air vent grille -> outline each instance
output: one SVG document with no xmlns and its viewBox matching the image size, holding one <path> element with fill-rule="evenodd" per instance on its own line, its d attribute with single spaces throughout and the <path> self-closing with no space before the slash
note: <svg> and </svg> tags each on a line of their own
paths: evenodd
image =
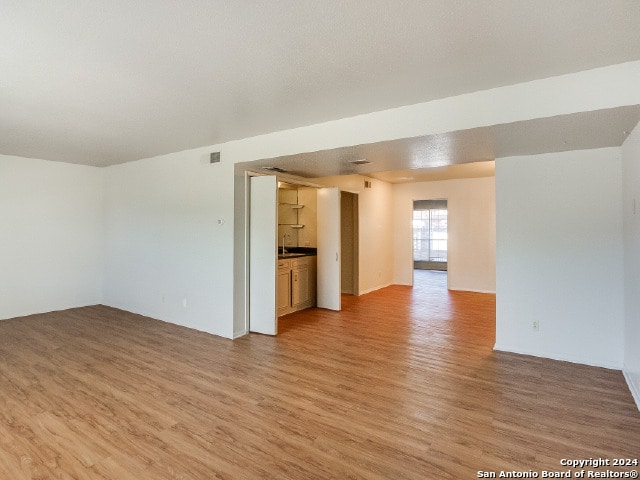
<svg viewBox="0 0 640 480">
<path fill-rule="evenodd" d="M 273 166 L 265 166 L 261 168 L 264 170 L 280 173 L 287 173 L 287 170 L 283 169 L 279 167 Z"/>
<path fill-rule="evenodd" d="M 348 162 L 351 164 L 358 165 L 362 165 L 371 164 L 372 162 L 368 160 L 364 159 L 361 159 L 357 160 L 353 160 Z"/>
</svg>

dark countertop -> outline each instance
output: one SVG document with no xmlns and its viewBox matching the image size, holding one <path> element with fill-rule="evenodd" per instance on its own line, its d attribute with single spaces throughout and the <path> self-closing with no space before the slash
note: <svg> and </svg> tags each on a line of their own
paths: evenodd
<svg viewBox="0 0 640 480">
<path fill-rule="evenodd" d="M 284 249 L 287 251 L 284 255 L 281 253 L 281 249 L 278 249 L 278 259 L 298 258 L 305 256 L 317 256 L 317 249 L 309 247 L 288 247 Z"/>
</svg>

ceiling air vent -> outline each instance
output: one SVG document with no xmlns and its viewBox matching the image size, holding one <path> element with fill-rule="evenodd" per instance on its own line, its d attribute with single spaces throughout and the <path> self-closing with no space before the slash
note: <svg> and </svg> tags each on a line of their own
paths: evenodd
<svg viewBox="0 0 640 480">
<path fill-rule="evenodd" d="M 273 172 L 282 173 L 287 173 L 287 170 L 285 170 L 279 167 L 273 166 L 265 166 L 261 169 Z"/>
</svg>

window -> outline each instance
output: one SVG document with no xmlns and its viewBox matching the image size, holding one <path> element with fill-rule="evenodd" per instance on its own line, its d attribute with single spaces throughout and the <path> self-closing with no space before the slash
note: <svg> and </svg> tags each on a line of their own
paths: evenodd
<svg viewBox="0 0 640 480">
<path fill-rule="evenodd" d="M 447 270 L 447 225 L 448 213 L 446 200 L 425 200 L 414 202 L 413 221 L 413 238 L 414 268 Z"/>
</svg>

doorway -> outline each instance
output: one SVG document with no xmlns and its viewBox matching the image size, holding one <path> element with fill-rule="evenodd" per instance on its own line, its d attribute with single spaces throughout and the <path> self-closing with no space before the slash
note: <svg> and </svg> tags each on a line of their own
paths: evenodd
<svg viewBox="0 0 640 480">
<path fill-rule="evenodd" d="M 271 335 L 278 334 L 276 299 L 277 295 L 278 233 L 278 203 L 277 196 L 278 180 L 276 176 L 257 173 L 247 170 L 242 172 L 244 177 L 242 197 L 244 204 L 243 221 L 235 232 L 244 239 L 245 248 L 242 252 L 241 260 L 245 268 L 243 278 L 243 296 L 233 307 L 243 308 L 244 331 L 240 332 L 234 329 L 234 337 L 245 334 L 249 331 Z M 341 306 L 340 235 L 340 193 L 337 187 L 322 187 L 299 181 L 299 185 L 317 188 L 317 260 L 317 307 L 340 311 Z"/>
<path fill-rule="evenodd" d="M 414 200 L 413 205 L 413 254 L 414 270 L 431 270 L 448 271 L 448 211 L 446 199 L 434 199 L 432 200 Z"/>
<path fill-rule="evenodd" d="M 342 254 L 341 267 L 341 294 L 359 295 L 359 291 L 358 272 L 359 272 L 358 251 L 358 195 L 350 192 L 342 191 L 340 198 L 341 220 L 341 250 Z"/>
</svg>

